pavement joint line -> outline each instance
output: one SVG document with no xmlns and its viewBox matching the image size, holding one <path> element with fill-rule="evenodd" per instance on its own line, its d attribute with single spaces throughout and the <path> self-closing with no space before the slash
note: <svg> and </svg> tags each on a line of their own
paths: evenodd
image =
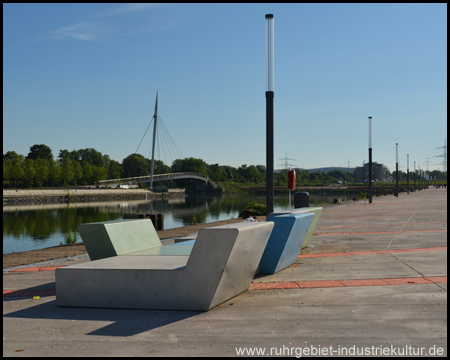
<svg viewBox="0 0 450 360">
<path fill-rule="evenodd" d="M 432 251 L 447 250 L 447 247 L 434 247 L 430 248 L 403 249 L 383 250 L 361 251 L 356 252 L 336 253 L 307 254 L 302 254 L 298 256 L 298 258 L 321 257 L 334 257 L 339 256 L 362 255 L 387 254 L 393 253 L 406 252 Z M 52 266 L 30 267 L 25 267 L 18 269 L 9 270 L 3 272 L 25 272 L 48 271 L 53 271 L 59 268 L 69 266 L 67 265 L 63 265 L 61 266 Z"/>
<path fill-rule="evenodd" d="M 422 232 L 445 232 L 448 230 L 446 229 L 429 229 L 427 230 L 408 230 L 388 231 L 367 232 L 351 232 L 331 233 L 313 233 L 313 236 L 317 236 L 338 235 L 358 235 L 365 234 L 363 235 L 375 234 L 392 233 L 397 234 L 401 233 Z M 395 235 L 394 237 L 391 241 L 395 239 Z"/>
<path fill-rule="evenodd" d="M 34 267 L 48 267 L 57 266 L 59 265 L 54 265 L 52 264 L 64 263 L 68 261 L 73 261 L 89 257 L 87 253 L 83 254 L 81 254 L 62 258 L 43 261 L 27 264 L 17 266 L 9 268 L 5 268 L 3 269 L 3 273 L 7 273 L 12 271 L 15 270 L 20 270 L 25 268 Z"/>
<path fill-rule="evenodd" d="M 28 272 L 47 271 L 53 271 L 57 269 L 57 268 L 66 267 L 66 265 L 62 266 L 52 266 L 34 267 L 27 267 L 19 269 L 10 270 L 9 272 Z"/>
<path fill-rule="evenodd" d="M 397 217 L 404 217 L 408 215 L 371 215 L 369 216 L 350 216 L 342 217 L 338 216 L 334 217 L 320 217 L 321 220 L 325 220 L 342 219 L 347 219 L 372 218 L 377 217 L 375 218 L 384 217 L 390 217 L 388 218 Z M 423 213 L 421 214 L 417 214 L 416 216 L 442 215 L 444 213 Z"/>
<path fill-rule="evenodd" d="M 411 266 L 407 264 L 402 260 L 397 257 L 392 253 L 388 254 L 390 255 L 400 262 L 404 265 L 406 266 L 421 276 L 423 276 L 425 275 L 421 273 L 415 269 Z"/>
<path fill-rule="evenodd" d="M 447 276 L 436 276 L 432 277 L 421 277 L 399 278 L 365 279 L 329 280 L 297 281 L 275 282 L 262 282 L 252 283 L 248 291 L 261 290 L 301 289 L 308 288 L 342 287 L 371 286 L 405 285 L 430 284 L 447 283 Z M 3 297 L 12 297 L 16 298 L 21 297 L 37 297 L 56 296 L 56 289 L 21 289 L 19 290 L 3 290 Z"/>
<path fill-rule="evenodd" d="M 390 226 L 397 226 L 402 225 L 401 223 L 399 224 L 375 224 L 369 225 L 371 224 L 365 225 L 353 225 L 333 226 L 316 226 L 315 230 L 316 229 L 322 229 L 341 228 L 346 228 L 365 227 L 372 227 L 385 226 L 383 227 Z M 447 223 L 447 221 L 434 221 L 430 222 L 418 222 L 414 223 L 414 225 L 421 224 L 430 224 Z"/>
<path fill-rule="evenodd" d="M 400 230 L 401 232 L 403 229 L 406 225 L 411 219 L 419 210 L 423 205 L 426 201 L 422 201 L 422 202 L 416 210 L 408 219 L 405 223 Z M 396 234 L 391 240 L 387 247 L 386 246 L 386 250 L 387 248 L 388 250 L 392 243 L 394 241 L 398 234 Z"/>
<path fill-rule="evenodd" d="M 250 291 L 257 290 L 270 290 L 293 289 L 315 288 L 336 287 L 376 286 L 401 285 L 433 284 L 447 283 L 447 276 L 434 276 L 432 277 L 420 277 L 398 278 L 363 279 L 330 280 L 293 281 L 277 282 L 262 282 L 252 283 L 249 289 Z"/>
<path fill-rule="evenodd" d="M 443 247 L 437 247 L 423 248 L 401 249 L 381 250 L 361 251 L 343 252 L 329 253 L 307 254 L 300 254 L 297 259 L 324 257 L 350 256 L 359 255 L 368 255 L 385 254 L 400 253 L 417 252 L 432 251 L 436 251 L 447 250 L 447 246 Z"/>
</svg>

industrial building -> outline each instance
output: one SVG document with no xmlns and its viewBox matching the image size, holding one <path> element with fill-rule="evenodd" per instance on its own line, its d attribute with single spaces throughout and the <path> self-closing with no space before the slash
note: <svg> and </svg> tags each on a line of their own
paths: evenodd
<svg viewBox="0 0 450 360">
<path fill-rule="evenodd" d="M 387 182 L 391 181 L 388 168 L 382 164 L 379 164 L 375 162 L 372 162 L 372 179 L 375 182 L 380 181 Z M 369 163 L 365 163 L 363 167 L 356 167 L 355 171 L 356 179 L 357 183 L 367 182 L 369 178 Z"/>
</svg>

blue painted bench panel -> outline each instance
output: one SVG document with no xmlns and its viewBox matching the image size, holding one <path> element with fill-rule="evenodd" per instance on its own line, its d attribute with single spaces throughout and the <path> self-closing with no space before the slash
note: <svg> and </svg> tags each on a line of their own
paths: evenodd
<svg viewBox="0 0 450 360">
<path fill-rule="evenodd" d="M 275 223 L 274 227 L 260 262 L 260 273 L 267 274 L 273 274 L 295 263 L 305 240 L 314 218 L 314 213 L 292 213 L 288 214 L 274 215 L 270 214 L 267 221 L 271 221 Z"/>
</svg>

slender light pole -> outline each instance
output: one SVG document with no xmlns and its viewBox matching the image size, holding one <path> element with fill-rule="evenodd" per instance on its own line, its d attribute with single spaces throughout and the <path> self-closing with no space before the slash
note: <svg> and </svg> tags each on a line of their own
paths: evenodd
<svg viewBox="0 0 450 360">
<path fill-rule="evenodd" d="M 407 194 L 409 194 L 409 154 L 407 154 Z"/>
<path fill-rule="evenodd" d="M 274 94 L 274 18 L 273 14 L 265 14 L 266 44 L 266 113 L 266 200 L 267 216 L 274 211 L 274 108 L 273 104 Z"/>
<path fill-rule="evenodd" d="M 368 117 L 369 123 L 369 149 L 368 147 L 369 155 L 369 204 L 372 203 L 372 156 L 371 129 L 371 125 L 372 117 L 370 116 Z"/>
<path fill-rule="evenodd" d="M 420 192 L 421 188 L 421 175 L 420 164 L 418 167 L 418 176 L 419 188 L 418 188 Z"/>
<path fill-rule="evenodd" d="M 413 190 L 415 193 L 416 189 L 416 161 L 414 161 L 414 185 L 413 189 L 415 190 Z"/>
<path fill-rule="evenodd" d="M 398 180 L 399 176 L 398 171 L 398 143 L 396 143 L 396 187 L 397 195 L 396 195 L 398 198 L 398 193 L 399 189 L 398 186 Z"/>
</svg>

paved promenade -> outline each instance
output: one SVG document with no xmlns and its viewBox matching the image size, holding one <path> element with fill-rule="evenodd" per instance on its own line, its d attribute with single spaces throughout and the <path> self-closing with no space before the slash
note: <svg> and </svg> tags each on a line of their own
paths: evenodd
<svg viewBox="0 0 450 360">
<path fill-rule="evenodd" d="M 309 247 L 303 250 L 296 263 L 275 275 L 256 277 L 249 290 L 208 312 L 64 308 L 57 308 L 55 299 L 54 267 L 32 266 L 3 274 L 3 356 L 215 356 L 262 355 L 266 356 L 357 355 L 372 356 L 395 355 L 447 355 L 447 189 L 428 189 L 420 192 L 373 198 L 373 204 L 364 201 L 324 209 Z M 66 264 L 90 260 L 83 258 Z"/>
</svg>

